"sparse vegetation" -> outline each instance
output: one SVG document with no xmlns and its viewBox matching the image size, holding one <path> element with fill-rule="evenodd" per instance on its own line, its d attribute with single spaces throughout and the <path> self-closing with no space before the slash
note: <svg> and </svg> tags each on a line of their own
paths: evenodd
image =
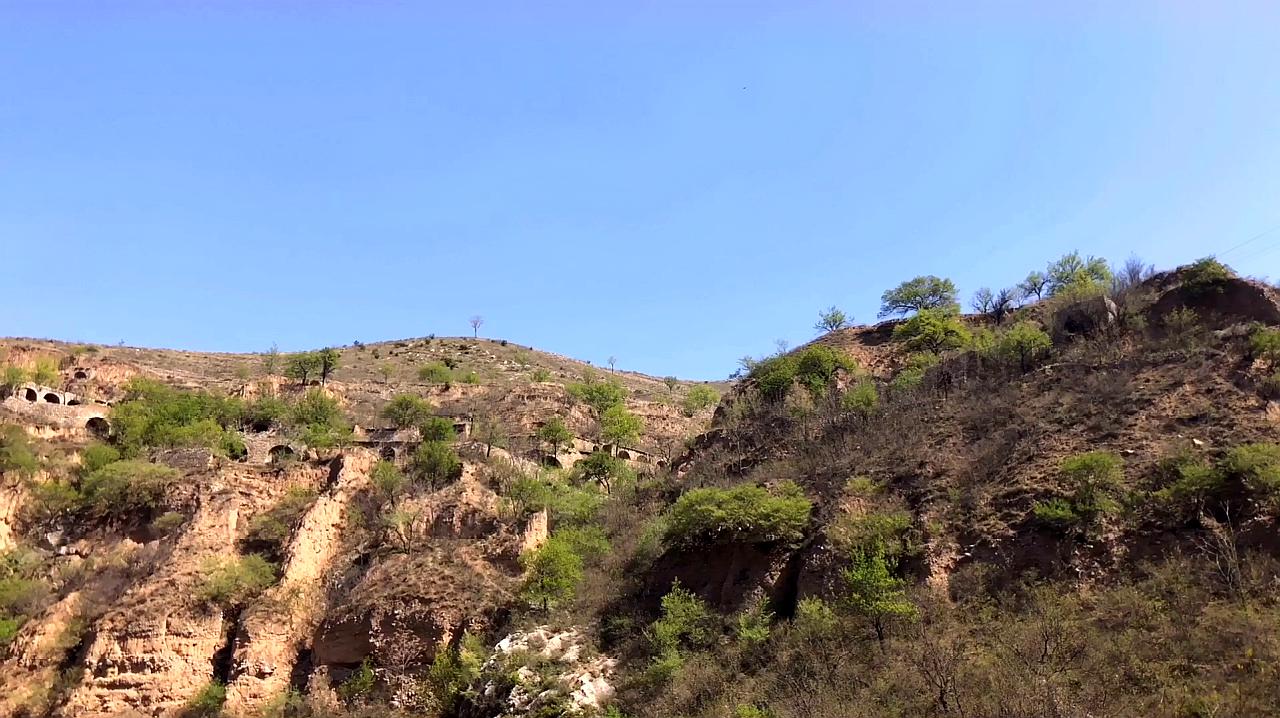
<svg viewBox="0 0 1280 718">
<path fill-rule="evenodd" d="M 277 578 L 277 567 L 260 555 L 251 554 L 243 557 L 221 560 L 212 557 L 202 565 L 200 582 L 196 594 L 199 599 L 225 609 L 242 607 L 275 583 Z"/>
</svg>

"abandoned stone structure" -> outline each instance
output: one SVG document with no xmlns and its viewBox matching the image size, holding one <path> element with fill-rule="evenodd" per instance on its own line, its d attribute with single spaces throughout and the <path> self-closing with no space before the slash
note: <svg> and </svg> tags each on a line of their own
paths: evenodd
<svg viewBox="0 0 1280 718">
<path fill-rule="evenodd" d="M 24 384 L 0 404 L 14 415 L 23 419 L 23 423 L 31 427 L 43 427 L 56 433 L 76 434 L 85 433 L 104 437 L 111 433 L 107 405 L 96 402 L 86 404 L 77 395 L 34 384 Z"/>
</svg>

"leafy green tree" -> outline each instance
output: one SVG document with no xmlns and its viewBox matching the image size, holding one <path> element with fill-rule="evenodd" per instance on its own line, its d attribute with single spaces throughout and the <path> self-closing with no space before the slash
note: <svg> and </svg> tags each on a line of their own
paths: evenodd
<svg viewBox="0 0 1280 718">
<path fill-rule="evenodd" d="M 700 488 L 687 491 L 673 505 L 667 516 L 665 539 L 672 546 L 701 546 L 728 543 L 791 543 L 800 540 L 809 521 L 812 504 L 797 485 L 791 482 L 783 482 L 774 494 L 759 486 L 743 485 L 726 488 Z"/>
<path fill-rule="evenodd" d="M 316 353 L 318 365 L 318 371 L 320 375 L 321 384 L 324 385 L 333 371 L 339 368 L 341 357 L 338 351 L 329 347 L 327 347 Z"/>
<path fill-rule="evenodd" d="M 438 487 L 461 478 L 463 468 L 461 460 L 449 445 L 440 441 L 424 441 L 415 451 L 411 461 L 411 471 L 416 479 L 432 487 Z"/>
<path fill-rule="evenodd" d="M 307 385 L 309 378 L 321 370 L 321 360 L 317 352 L 305 352 L 289 355 L 285 361 L 285 377 L 298 380 L 301 385 Z"/>
<path fill-rule="evenodd" d="M 179 477 L 179 472 L 172 468 L 138 460 L 125 460 L 108 464 L 90 473 L 83 479 L 80 491 L 84 507 L 95 519 L 123 520 L 136 517 L 149 517 L 160 507 L 169 488 L 175 484 Z"/>
<path fill-rule="evenodd" d="M 579 472 L 583 480 L 594 482 L 605 488 L 606 493 L 610 493 L 614 481 L 627 475 L 629 471 L 623 461 L 605 452 L 593 452 L 589 457 L 575 465 L 575 470 Z"/>
<path fill-rule="evenodd" d="M 418 377 L 420 381 L 430 384 L 438 384 L 447 385 L 452 382 L 452 371 L 444 363 L 432 361 L 425 364 L 420 367 L 418 371 Z"/>
<path fill-rule="evenodd" d="M 844 605 L 853 612 L 867 620 L 873 628 L 882 651 L 885 649 L 886 631 L 892 621 L 914 619 L 918 614 L 917 609 L 905 593 L 906 581 L 894 575 L 896 561 L 887 556 L 884 546 L 874 546 L 853 552 L 851 566 L 841 573 L 847 591 L 842 597 Z"/>
<path fill-rule="evenodd" d="M 389 384 L 394 372 L 393 366 L 390 363 L 384 362 L 378 365 L 377 370 L 384 384 Z"/>
<path fill-rule="evenodd" d="M 399 468 L 392 461 L 380 460 L 374 466 L 370 474 L 371 483 L 380 502 L 386 503 L 395 500 L 407 486 L 407 479 Z"/>
<path fill-rule="evenodd" d="M 323 389 L 313 388 L 305 393 L 292 409 L 291 423 L 300 430 L 304 443 L 314 448 L 330 448 L 342 445 L 351 439 L 352 427 L 343 414 L 337 399 L 328 395 Z"/>
<path fill-rule="evenodd" d="M 57 382 L 58 378 L 57 362 L 52 357 L 43 356 L 35 358 L 34 366 L 30 373 L 32 381 L 38 384 L 46 386 L 51 386 Z"/>
<path fill-rule="evenodd" d="M 539 606 L 543 612 L 570 600 L 575 596 L 583 574 L 583 560 L 564 539 L 552 536 L 540 548 L 522 555 L 521 562 L 527 574 L 520 589 L 520 597 L 530 605 Z"/>
<path fill-rule="evenodd" d="M 639 438 L 644 428 L 644 424 L 642 419 L 629 411 L 623 405 L 619 404 L 611 407 L 602 413 L 599 420 L 602 440 L 615 446 L 615 452 L 617 446 L 634 444 Z"/>
<path fill-rule="evenodd" d="M 546 421 L 536 432 L 537 438 L 551 447 L 554 456 L 558 456 L 558 451 L 561 446 L 567 444 L 573 440 L 574 436 L 564 423 L 563 419 L 557 416 Z"/>
<path fill-rule="evenodd" d="M 946 350 L 964 347 L 969 341 L 970 335 L 962 320 L 954 311 L 942 309 L 924 309 L 893 329 L 893 339 L 904 343 L 910 351 L 927 351 L 936 354 Z"/>
<path fill-rule="evenodd" d="M 79 469 L 79 475 L 84 476 L 91 474 L 108 465 L 121 460 L 122 456 L 117 448 L 108 444 L 92 444 L 84 449 L 81 455 L 81 463 Z"/>
<path fill-rule="evenodd" d="M 816 397 L 830 390 L 839 372 L 853 373 L 860 369 L 854 359 L 838 349 L 822 345 L 811 345 L 791 354 L 772 357 L 754 364 L 749 376 L 763 397 L 772 400 L 784 399 L 793 384 L 798 383 Z"/>
<path fill-rule="evenodd" d="M 682 408 L 687 416 L 693 416 L 702 411 L 717 404 L 720 400 L 720 394 L 710 387 L 703 385 L 697 385 L 690 388 L 682 402 Z"/>
<path fill-rule="evenodd" d="M 819 311 L 819 321 L 813 326 L 816 331 L 827 333 L 845 328 L 849 325 L 851 318 L 833 304 L 829 309 Z"/>
<path fill-rule="evenodd" d="M 1049 279 L 1044 273 L 1037 271 L 1031 271 L 1023 281 L 1018 284 L 1016 288 L 1023 298 L 1028 299 L 1034 296 L 1037 301 L 1043 298 L 1048 287 Z"/>
<path fill-rule="evenodd" d="M 456 437 L 453 422 L 446 418 L 437 416 L 428 416 L 420 421 L 417 426 L 423 441 L 428 442 L 452 442 Z"/>
<path fill-rule="evenodd" d="M 1105 259 L 1091 256 L 1083 259 L 1079 253 L 1074 251 L 1049 264 L 1046 271 L 1048 296 L 1053 296 L 1069 291 L 1086 291 L 1107 286 L 1112 281 L 1112 273 Z"/>
<path fill-rule="evenodd" d="M 1094 527 L 1103 515 L 1116 511 L 1120 507 L 1114 497 L 1123 479 L 1123 460 L 1113 453 L 1099 451 L 1081 454 L 1064 459 L 1060 467 L 1061 476 L 1071 491 L 1069 499 L 1056 498 L 1046 502 L 1036 504 L 1033 508 L 1034 515 L 1045 522 L 1066 528 L 1080 524 L 1085 530 Z"/>
<path fill-rule="evenodd" d="M 393 397 L 381 411 L 381 416 L 389 421 L 397 428 L 402 429 L 417 426 L 433 415 L 434 407 L 427 401 L 419 396 L 408 394 L 400 394 Z"/>
<path fill-rule="evenodd" d="M 687 649 L 699 649 L 707 647 L 715 640 L 717 626 L 716 616 L 701 598 L 684 588 L 676 581 L 669 592 L 661 600 L 661 617 L 651 625 L 646 633 L 655 654 L 655 660 L 678 661 L 681 652 Z"/>
<path fill-rule="evenodd" d="M 0 397 L 5 397 L 12 396 L 16 389 L 27 381 L 28 375 L 27 371 L 21 367 L 14 365 L 6 365 L 0 378 Z"/>
<path fill-rule="evenodd" d="M 600 416 L 611 407 L 622 404 L 627 395 L 627 390 L 614 379 L 600 380 L 591 374 L 587 374 L 582 382 L 569 384 L 566 388 L 570 395 L 588 405 Z"/>
<path fill-rule="evenodd" d="M 917 277 L 883 293 L 881 303 L 880 318 L 898 315 L 905 315 L 923 310 L 953 310 L 958 307 L 956 287 L 951 280 L 929 275 Z"/>
<path fill-rule="evenodd" d="M 28 477 L 34 474 L 39 469 L 39 459 L 26 433 L 20 427 L 12 425 L 2 425 L 0 429 L 0 477 L 6 477 L 10 475 Z"/>
<path fill-rule="evenodd" d="M 1022 371 L 1027 372 L 1032 362 L 1052 346 L 1052 342 L 1048 334 L 1033 322 L 1023 320 L 998 336 L 995 349 L 998 354 L 1009 359 L 1016 359 Z"/>
</svg>

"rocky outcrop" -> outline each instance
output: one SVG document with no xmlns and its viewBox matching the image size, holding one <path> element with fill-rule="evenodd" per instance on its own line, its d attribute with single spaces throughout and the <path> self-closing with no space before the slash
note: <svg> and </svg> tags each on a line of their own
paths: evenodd
<svg viewBox="0 0 1280 718">
<path fill-rule="evenodd" d="M 511 676 L 514 680 L 489 680 L 479 691 L 480 712 L 500 718 L 513 718 L 535 715 L 548 715 L 552 707 L 571 714 L 598 713 L 606 707 L 615 693 L 611 677 L 619 661 L 605 655 L 594 653 L 584 635 L 577 629 L 556 631 L 544 625 L 529 631 L 511 634 L 498 643 L 483 669 L 484 673 Z M 554 665 L 552 676 L 536 671 L 528 665 L 530 656 Z"/>
<path fill-rule="evenodd" d="M 84 679 L 70 696 L 61 714 L 68 716 L 108 718 L 132 711 L 151 716 L 176 716 L 186 701 L 211 681 L 228 655 L 228 617 L 197 599 L 202 567 L 208 559 L 234 556 L 241 517 L 249 517 L 273 505 L 292 483 L 319 482 L 324 472 L 303 465 L 290 475 L 232 467 L 186 477 L 199 488 L 198 509 L 149 577 L 129 589 L 93 627 L 94 638 L 83 659 Z"/>
<path fill-rule="evenodd" d="M 231 682 L 228 687 L 226 709 L 230 715 L 246 714 L 288 690 L 295 665 L 328 607 L 324 581 L 333 571 L 343 548 L 343 531 L 347 510 L 353 498 L 368 485 L 369 471 L 377 458 L 372 452 L 360 450 L 338 458 L 337 476 L 329 490 L 318 497 L 301 521 L 290 543 L 280 583 L 268 591 L 264 598 L 243 613 L 236 638 Z"/>
<path fill-rule="evenodd" d="M 1263 283 L 1236 277 L 1225 278 L 1203 283 L 1190 283 L 1183 280 L 1185 269 L 1156 277 L 1151 284 L 1161 292 L 1149 311 L 1150 320 L 1155 324 L 1163 323 L 1165 317 L 1179 308 L 1194 310 L 1201 320 L 1208 322 L 1210 326 L 1223 326 L 1237 322 L 1259 322 L 1272 325 L 1280 323 L 1280 292 Z"/>
</svg>

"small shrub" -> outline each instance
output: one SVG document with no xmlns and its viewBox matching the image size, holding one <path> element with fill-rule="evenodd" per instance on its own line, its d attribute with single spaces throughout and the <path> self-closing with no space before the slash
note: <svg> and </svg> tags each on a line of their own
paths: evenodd
<svg viewBox="0 0 1280 718">
<path fill-rule="evenodd" d="M 1219 261 L 1213 255 L 1196 261 L 1182 270 L 1183 285 L 1193 292 L 1198 293 L 1214 290 L 1221 292 L 1223 282 L 1232 278 L 1232 273 L 1229 267 Z"/>
<path fill-rule="evenodd" d="M 1022 371 L 1026 372 L 1034 361 L 1052 347 L 1050 336 L 1034 323 L 1025 321 L 1018 323 L 1000 335 L 995 346 L 996 354 L 1008 360 L 1017 361 Z"/>
<path fill-rule="evenodd" d="M 1186 340 L 1200 325 L 1200 318 L 1195 310 L 1185 307 L 1181 307 L 1164 314 L 1161 321 L 1172 338 Z"/>
<path fill-rule="evenodd" d="M 678 656 L 683 649 L 701 649 L 711 644 L 715 637 L 717 626 L 716 617 L 702 599 L 680 586 L 678 580 L 661 600 L 661 617 L 651 625 L 646 633 L 656 656 L 660 659 L 666 656 Z"/>
<path fill-rule="evenodd" d="M 812 504 L 794 483 L 787 482 L 780 486 L 776 495 L 761 487 L 746 485 L 726 489 L 716 488 L 693 489 L 682 495 L 671 508 L 667 518 L 666 542 L 671 545 L 688 547 L 736 542 L 766 543 L 798 541 L 808 523 Z"/>
<path fill-rule="evenodd" d="M 215 718 L 220 715 L 226 700 L 226 686 L 219 681 L 211 681 L 186 703 L 181 714 L 183 718 Z"/>
<path fill-rule="evenodd" d="M 1075 525 L 1080 522 L 1081 518 L 1076 512 L 1071 502 L 1061 498 L 1055 498 L 1042 502 L 1037 502 L 1033 507 L 1033 515 L 1039 520 L 1045 523 L 1058 528 L 1067 528 Z"/>
<path fill-rule="evenodd" d="M 186 522 L 186 516 L 177 512 L 166 512 L 152 522 L 151 526 L 152 530 L 160 534 L 167 534 L 180 526 Z"/>
<path fill-rule="evenodd" d="M 808 638 L 825 638 L 834 634 L 839 624 L 839 620 L 834 609 L 830 604 L 818 597 L 807 597 L 800 600 L 797 604 L 793 627 L 802 636 Z"/>
<path fill-rule="evenodd" d="M 706 409 L 715 406 L 720 400 L 720 394 L 710 387 L 702 385 L 697 385 L 690 388 L 681 403 L 682 411 L 688 416 L 693 416 Z"/>
<path fill-rule="evenodd" d="M 374 465 L 370 475 L 371 483 L 378 498 L 382 502 L 391 501 L 400 495 L 407 485 L 408 481 L 401 470 L 391 461 L 381 460 Z"/>
<path fill-rule="evenodd" d="M 599 417 L 614 406 L 621 406 L 627 395 L 627 391 L 622 384 L 612 379 L 600 380 L 592 374 L 587 374 L 582 381 L 569 384 L 566 388 L 570 395 L 591 407 Z"/>
<path fill-rule="evenodd" d="M 1222 462 L 1222 468 L 1228 475 L 1241 481 L 1248 490 L 1267 496 L 1280 493 L 1280 444 L 1266 443 L 1253 443 L 1235 447 L 1228 451 Z"/>
<path fill-rule="evenodd" d="M 430 362 L 420 367 L 417 374 L 420 381 L 425 383 L 432 384 L 447 385 L 452 382 L 452 370 L 442 362 Z"/>
<path fill-rule="evenodd" d="M 0 476 L 11 474 L 18 476 L 31 476 L 38 470 L 40 463 L 39 459 L 31 442 L 27 435 L 20 427 L 11 425 L 0 426 Z"/>
<path fill-rule="evenodd" d="M 947 350 L 960 348 L 971 342 L 970 333 L 957 313 L 951 310 L 939 309 L 924 309 L 893 329 L 893 337 L 895 341 L 903 343 L 908 350 L 915 352 L 923 351 L 937 354 Z"/>
<path fill-rule="evenodd" d="M 738 641 L 750 648 L 758 646 L 767 641 L 771 635 L 772 625 L 775 617 L 763 601 L 757 601 L 738 614 L 735 622 L 734 633 Z"/>
<path fill-rule="evenodd" d="M 376 684 L 376 675 L 370 662 L 367 657 L 354 672 L 338 686 L 338 694 L 344 701 L 352 702 L 369 694 Z"/>
<path fill-rule="evenodd" d="M 864 379 L 852 387 L 842 398 L 841 407 L 846 411 L 865 418 L 872 416 L 879 406 L 879 394 L 875 382 L 869 379 Z"/>
<path fill-rule="evenodd" d="M 892 512 L 857 515 L 845 514 L 839 517 L 830 528 L 831 540 L 848 554 L 860 550 L 881 549 L 890 557 L 916 555 L 921 549 L 910 512 L 904 511 Z"/>
<path fill-rule="evenodd" d="M 1116 455 L 1106 452 L 1091 452 L 1067 458 L 1061 464 L 1061 475 L 1071 489 L 1070 499 L 1058 498 L 1036 505 L 1032 512 L 1040 519 L 1060 527 L 1076 525 L 1092 526 L 1104 515 L 1115 511 L 1120 507 L 1113 497 L 1123 478 L 1123 461 Z"/>
<path fill-rule="evenodd" d="M 882 548 L 855 551 L 852 557 L 852 565 L 841 573 L 847 591 L 841 598 L 848 609 L 866 619 L 872 626 L 883 651 L 887 627 L 892 621 L 914 619 L 919 613 L 905 592 L 906 581 L 894 575 L 896 563 Z"/>
<path fill-rule="evenodd" d="M 461 382 L 468 385 L 478 385 L 482 382 L 479 374 L 474 371 L 469 371 L 461 377 Z"/>
<path fill-rule="evenodd" d="M 196 593 L 200 600 L 228 609 L 241 607 L 274 584 L 277 578 L 277 568 L 260 555 L 252 554 L 241 558 L 224 560 L 210 559 L 202 565 L 201 578 Z"/>
<path fill-rule="evenodd" d="M 1157 467 L 1157 478 L 1162 486 L 1154 495 L 1157 501 L 1165 505 L 1198 512 L 1199 506 L 1207 499 L 1217 495 L 1225 488 L 1225 474 L 1202 456 L 1188 449 L 1180 451 L 1162 460 Z"/>
<path fill-rule="evenodd" d="M 543 368 L 535 368 L 531 374 L 531 380 L 536 383 L 541 383 L 551 381 L 551 373 L 547 370 Z"/>
<path fill-rule="evenodd" d="M 1256 325 L 1250 334 L 1249 343 L 1251 355 L 1265 361 L 1272 367 L 1276 367 L 1280 362 L 1280 328 L 1272 328 L 1261 325 Z"/>
<path fill-rule="evenodd" d="M 860 370 L 857 362 L 851 357 L 837 349 L 823 345 L 811 345 L 791 354 L 786 354 L 763 360 L 753 365 L 748 376 L 763 397 L 770 400 L 782 400 L 792 386 L 798 383 L 816 396 L 826 393 L 831 387 L 838 372 L 856 373 Z"/>
</svg>

